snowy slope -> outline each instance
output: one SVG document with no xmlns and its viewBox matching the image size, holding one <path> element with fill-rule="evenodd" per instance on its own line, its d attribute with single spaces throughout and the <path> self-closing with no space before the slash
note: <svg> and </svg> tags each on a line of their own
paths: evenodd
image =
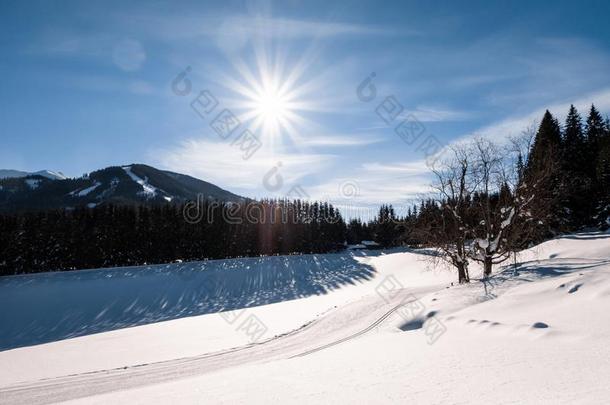
<svg viewBox="0 0 610 405">
<path fill-rule="evenodd" d="M 36 175 L 44 177 L 51 180 L 63 180 L 67 178 L 64 174 L 60 172 L 56 172 L 48 170 L 42 170 L 34 172 L 27 172 L 15 170 L 6 169 L 2 169 L 0 172 L 0 179 L 7 178 L 19 178 Z"/>
<path fill-rule="evenodd" d="M 430 264 L 425 255 L 405 251 L 353 259 L 374 269 L 370 277 L 354 283 L 344 282 L 322 295 L 248 308 L 243 315 L 253 314 L 264 321 L 271 333 L 256 344 L 205 356 L 210 352 L 247 342 L 247 336 L 218 314 L 196 316 L 1 352 L 0 364 L 10 365 L 11 371 L 0 371 L 0 387 L 13 386 L 11 390 L 0 388 L 0 403 L 43 403 L 73 398 L 78 403 L 268 403 L 270 399 L 283 402 L 341 402 L 380 403 L 413 401 L 419 403 L 604 403 L 610 392 L 607 377 L 610 373 L 610 327 L 607 316 L 610 305 L 610 235 L 584 234 L 559 238 L 522 253 L 516 270 L 509 266 L 486 283 L 476 282 L 463 286 L 449 286 L 455 276 L 439 270 L 425 271 Z M 37 382 L 41 378 L 105 369 L 147 363 L 162 358 L 179 360 Z M 435 322 L 439 322 L 445 330 L 431 342 L 430 333 Z M 312 323 L 285 336 L 271 337 L 313 319 Z M 388 280 L 396 289 L 388 295 Z"/>
<path fill-rule="evenodd" d="M 190 263 L 26 275 L 0 278 L 0 308 L 20 308 L 19 311 L 0 311 L 0 324 L 4 328 L 0 337 L 0 350 L 22 346 L 48 342 L 78 336 L 190 316 L 246 308 L 323 294 L 346 285 L 357 285 L 372 277 L 375 269 L 358 259 L 364 252 L 339 254 L 284 256 L 205 261 Z"/>
<path fill-rule="evenodd" d="M 76 190 L 69 193 L 69 194 L 73 196 L 82 197 L 86 196 L 93 191 L 98 188 L 101 184 L 100 182 L 96 182 L 91 186 L 87 187 L 81 190 Z"/>
<path fill-rule="evenodd" d="M 131 179 L 142 187 L 142 191 L 140 193 L 145 196 L 149 198 L 154 198 L 157 194 L 157 189 L 149 183 L 147 178 L 142 179 L 133 173 L 131 166 L 123 166 L 122 168 Z"/>
<path fill-rule="evenodd" d="M 178 204 L 203 198 L 212 200 L 241 202 L 245 199 L 210 183 L 185 175 L 157 169 L 143 164 L 131 164 L 122 166 L 113 166 L 91 172 L 86 176 L 68 179 L 61 173 L 47 170 L 31 173 L 8 170 L 0 170 L 0 211 L 11 211 L 27 209 L 38 210 L 64 208 L 69 209 L 86 206 L 91 207 L 110 203 L 115 204 L 165 204 L 169 202 Z"/>
<path fill-rule="evenodd" d="M 248 309 L 244 317 L 251 314 L 261 319 L 268 329 L 258 340 L 263 340 L 296 329 L 336 306 L 372 294 L 386 268 L 399 267 L 414 269 L 401 275 L 400 280 L 404 285 L 415 287 L 446 285 L 455 277 L 447 272 L 437 273 L 425 270 L 422 255 L 404 252 L 385 255 L 378 251 L 359 251 L 337 254 L 268 257 L 223 260 L 155 266 L 40 274 L 0 278 L 0 305 L 4 307 L 21 307 L 21 311 L 0 313 L 0 323 L 6 327 L 0 343 L 4 349 L 110 330 L 115 330 L 51 343 L 0 352 L 0 359 L 18 365 L 5 373 L 0 369 L 0 381 L 18 382 L 34 376 L 41 378 L 167 360 L 220 350 L 251 343 L 252 339 L 214 312 Z M 383 264 L 381 274 L 376 271 L 375 264 L 379 259 Z M 19 362 L 23 357 L 33 357 L 35 362 Z M 93 345 L 101 350 L 87 351 Z"/>
<path fill-rule="evenodd" d="M 30 174 L 28 172 L 10 169 L 0 169 L 0 179 L 7 178 L 17 178 L 26 177 Z"/>
</svg>

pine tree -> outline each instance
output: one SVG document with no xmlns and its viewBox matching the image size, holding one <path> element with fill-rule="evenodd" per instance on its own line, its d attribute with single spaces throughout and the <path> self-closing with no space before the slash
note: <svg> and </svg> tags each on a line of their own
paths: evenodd
<svg viewBox="0 0 610 405">
<path fill-rule="evenodd" d="M 541 173 L 546 172 L 555 167 L 559 158 L 559 154 L 561 146 L 561 130 L 558 122 L 547 109 L 546 110 L 533 143 L 532 147 L 526 168 L 526 173 L 527 177 L 534 178 Z"/>
<path fill-rule="evenodd" d="M 375 229 L 375 241 L 385 247 L 395 246 L 398 242 L 400 232 L 397 228 L 397 220 L 394 209 L 391 205 L 382 205 L 380 208 Z"/>
<path fill-rule="evenodd" d="M 596 177 L 596 165 L 597 165 L 600 143 L 604 137 L 605 133 L 605 123 L 597 109 L 592 104 L 586 124 L 586 137 L 587 151 L 588 173 L 591 178 L 595 181 Z"/>
<path fill-rule="evenodd" d="M 572 104 L 567 115 L 563 139 L 563 154 L 562 159 L 564 163 L 564 169 L 569 173 L 582 173 L 585 169 L 587 156 L 586 145 L 582 127 L 581 118 L 576 109 Z"/>
<path fill-rule="evenodd" d="M 536 203 L 531 209 L 533 216 L 539 220 L 537 238 L 542 239 L 564 229 L 567 221 L 565 212 L 566 206 L 566 198 L 562 175 L 561 154 L 562 146 L 560 125 L 555 117 L 547 110 L 544 115 L 534 140 L 525 169 L 524 184 L 531 188 L 536 190 Z"/>
<path fill-rule="evenodd" d="M 517 159 L 516 166 L 517 178 L 518 184 L 522 184 L 522 183 L 524 179 L 525 165 L 523 159 L 523 155 L 519 152 Z"/>
<path fill-rule="evenodd" d="M 610 122 L 607 118 L 605 126 L 605 130 L 599 144 L 599 150 L 597 158 L 596 173 L 597 187 L 599 191 L 598 206 L 596 207 L 595 222 L 594 224 L 605 230 L 610 227 Z"/>
<path fill-rule="evenodd" d="M 568 210 L 569 224 L 572 229 L 576 229 L 590 222 L 594 206 L 589 197 L 592 185 L 592 180 L 588 172 L 588 150 L 582 127 L 581 118 L 575 107 L 571 105 L 566 121 L 563 135 L 562 152 L 561 156 L 563 176 L 563 187 L 566 192 L 566 207 Z"/>
</svg>

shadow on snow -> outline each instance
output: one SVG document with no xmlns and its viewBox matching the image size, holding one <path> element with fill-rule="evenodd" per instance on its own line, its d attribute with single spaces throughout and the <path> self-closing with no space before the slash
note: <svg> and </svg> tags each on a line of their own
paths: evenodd
<svg viewBox="0 0 610 405">
<path fill-rule="evenodd" d="M 0 278 L 0 351 L 128 327 L 192 316 L 250 307 L 324 294 L 338 288 L 371 279 L 375 275 L 372 267 L 357 260 L 356 258 L 384 253 L 367 251 L 332 254 L 319 254 L 216 260 L 189 263 L 35 274 Z"/>
</svg>

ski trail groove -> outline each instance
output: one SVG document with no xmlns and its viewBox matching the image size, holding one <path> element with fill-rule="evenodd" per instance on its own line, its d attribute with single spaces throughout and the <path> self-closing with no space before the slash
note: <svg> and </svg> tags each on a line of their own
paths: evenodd
<svg viewBox="0 0 610 405">
<path fill-rule="evenodd" d="M 405 301 L 399 295 L 391 302 L 384 302 L 377 296 L 372 295 L 337 308 L 295 330 L 271 338 L 263 342 L 195 356 L 105 370 L 100 370 L 26 382 L 0 388 L 0 404 L 26 404 L 30 405 L 54 403 L 97 395 L 206 374 L 226 368 L 244 365 L 305 356 L 335 346 L 363 335 L 377 327 L 400 308 L 413 300 Z M 355 319 L 347 316 L 353 313 L 354 307 L 363 314 L 362 322 L 366 321 L 365 327 L 355 332 L 351 331 L 345 337 L 345 328 L 353 329 L 358 327 L 359 318 Z M 303 347 L 316 345 L 304 352 Z M 404 288 L 403 293 L 410 292 Z"/>
<path fill-rule="evenodd" d="M 303 357 L 308 355 L 325 349 L 342 343 L 353 339 L 365 334 L 378 326 L 386 319 L 390 316 L 400 308 L 406 304 L 416 301 L 412 300 L 400 304 L 394 307 L 388 311 L 381 317 L 364 329 L 360 331 L 346 337 L 324 345 L 315 348 L 296 355 L 290 356 L 289 359 L 299 357 Z"/>
</svg>

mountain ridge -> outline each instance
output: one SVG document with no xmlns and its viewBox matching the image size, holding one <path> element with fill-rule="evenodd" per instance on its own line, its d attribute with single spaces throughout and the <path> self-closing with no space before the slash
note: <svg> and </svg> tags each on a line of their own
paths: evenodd
<svg viewBox="0 0 610 405">
<path fill-rule="evenodd" d="M 36 175 L 42 176 L 52 180 L 64 180 L 68 178 L 61 172 L 57 172 L 45 169 L 34 172 L 29 172 L 17 170 L 9 169 L 0 169 L 0 179 L 11 178 L 19 178 L 31 176 Z"/>
<path fill-rule="evenodd" d="M 195 200 L 201 196 L 208 199 L 235 202 L 244 202 L 245 198 L 224 189 L 211 183 L 184 174 L 158 169 L 147 165 L 134 163 L 128 165 L 108 167 L 94 171 L 79 178 L 66 178 L 63 174 L 45 170 L 32 173 L 13 170 L 0 170 L 0 211 L 33 210 L 84 207 L 94 207 L 105 204 L 151 204 L 178 203 Z"/>
</svg>

